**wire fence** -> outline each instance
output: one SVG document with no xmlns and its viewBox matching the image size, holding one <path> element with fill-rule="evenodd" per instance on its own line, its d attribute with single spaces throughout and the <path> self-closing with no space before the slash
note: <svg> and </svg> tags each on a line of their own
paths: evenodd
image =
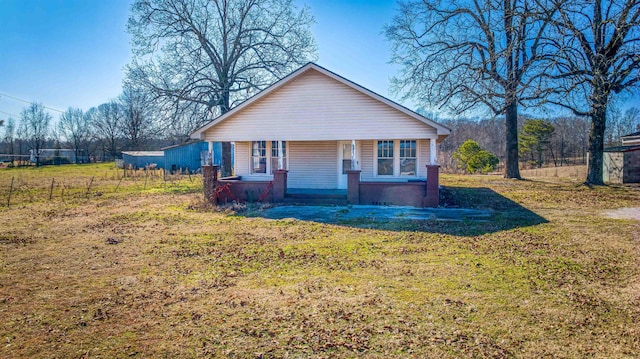
<svg viewBox="0 0 640 359">
<path fill-rule="evenodd" d="M 185 193 L 202 191 L 203 185 L 201 175 L 187 174 L 172 174 L 161 169 L 118 169 L 112 166 L 108 168 L 103 165 L 99 165 L 94 168 L 86 168 L 81 171 L 66 171 L 62 168 L 40 168 L 6 169 L 0 171 L 0 206 L 9 208 L 25 204 L 42 202 L 87 200 L 99 196 L 133 193 Z M 74 165 L 75 169 L 83 167 Z"/>
</svg>

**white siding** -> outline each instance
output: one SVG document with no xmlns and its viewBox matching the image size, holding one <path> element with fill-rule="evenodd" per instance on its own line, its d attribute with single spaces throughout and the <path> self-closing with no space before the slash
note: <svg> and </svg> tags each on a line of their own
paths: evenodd
<svg viewBox="0 0 640 359">
<path fill-rule="evenodd" d="M 334 141 L 327 141 L 317 142 L 288 142 L 289 149 L 289 157 L 288 188 L 295 188 L 336 189 L 337 185 L 338 166 L 337 161 L 337 143 Z"/>
<path fill-rule="evenodd" d="M 369 141 L 361 141 L 361 181 L 372 181 L 376 180 L 374 176 L 374 158 L 375 140 Z"/>
<path fill-rule="evenodd" d="M 245 176 L 250 175 L 250 156 L 251 142 L 236 142 L 235 147 L 234 160 L 235 158 L 234 169 L 235 175 L 241 176 Z"/>
<path fill-rule="evenodd" d="M 418 143 L 418 149 L 419 153 L 418 158 L 418 177 L 422 178 L 426 178 L 426 165 L 430 165 L 430 140 L 419 140 Z"/>
<path fill-rule="evenodd" d="M 393 139 L 420 139 L 436 136 L 436 129 L 396 109 L 315 70 L 311 69 L 206 131 L 204 136 L 206 141 L 248 141 L 269 139 L 274 140 L 301 141 L 330 140 L 354 140 Z"/>
</svg>

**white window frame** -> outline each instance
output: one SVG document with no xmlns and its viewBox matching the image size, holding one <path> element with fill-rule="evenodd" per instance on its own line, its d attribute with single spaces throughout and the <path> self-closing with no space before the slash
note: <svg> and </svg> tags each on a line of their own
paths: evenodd
<svg viewBox="0 0 640 359">
<path fill-rule="evenodd" d="M 270 140 L 269 143 L 270 150 L 269 154 L 271 155 L 269 159 L 269 165 L 268 172 L 272 175 L 275 170 L 277 170 L 278 157 L 277 152 L 277 148 L 278 140 Z M 283 149 L 283 161 L 284 169 L 287 170 L 288 168 L 288 150 L 289 152 L 287 141 L 281 141 Z M 274 159 L 276 160 L 276 168 L 273 168 L 272 164 Z M 273 153 L 275 149 L 276 154 L 274 157 Z M 274 148 L 274 141 L 276 146 Z"/>
<path fill-rule="evenodd" d="M 382 139 L 373 141 L 374 154 L 373 162 L 374 160 L 373 167 L 374 177 L 383 179 L 384 178 L 406 178 L 410 179 L 414 178 L 418 178 L 419 171 L 420 157 L 420 141 L 416 139 L 397 139 L 393 140 L 385 139 Z M 400 175 L 400 140 L 407 141 L 415 141 L 416 145 L 416 166 L 415 175 Z M 378 141 L 393 141 L 393 149 L 394 154 L 393 159 L 393 175 L 378 175 Z"/>
<path fill-rule="evenodd" d="M 269 141 L 261 140 L 256 141 L 250 141 L 249 162 L 250 166 L 249 167 L 251 175 L 260 176 L 270 175 L 269 168 L 270 155 L 269 148 Z M 265 154 L 264 159 L 265 157 L 265 173 L 259 172 L 254 172 L 254 158 L 253 154 L 254 150 L 254 146 L 252 145 L 256 142 L 265 142 L 265 146 L 264 148 Z M 262 156 L 258 157 L 262 159 Z"/>
<path fill-rule="evenodd" d="M 277 156 L 272 156 L 272 152 L 273 146 L 272 142 L 275 141 L 277 144 L 277 140 L 259 140 L 255 141 L 250 141 L 249 162 L 249 170 L 251 171 L 250 175 L 253 176 L 272 177 L 273 173 L 271 163 L 273 158 L 277 159 Z M 253 173 L 253 143 L 261 141 L 265 141 L 266 156 L 266 173 Z M 289 153 L 286 153 L 286 155 L 283 159 L 284 161 L 285 169 L 289 169 Z M 286 147 L 285 151 L 290 152 L 289 143 L 285 144 L 288 141 L 282 141 Z"/>
<path fill-rule="evenodd" d="M 396 160 L 394 156 L 394 162 L 397 161 L 397 171 L 398 177 L 403 177 L 412 178 L 417 177 L 418 171 L 418 156 L 419 152 L 418 147 L 419 140 L 404 139 L 394 141 L 398 143 L 393 146 L 397 146 L 398 150 L 398 155 Z M 400 163 L 402 151 L 401 152 L 400 143 L 402 141 L 411 141 L 415 142 L 415 168 L 413 175 L 404 174 L 406 175 L 401 174 L 400 169 Z M 396 169 L 394 165 L 394 174 L 396 174 Z"/>
</svg>

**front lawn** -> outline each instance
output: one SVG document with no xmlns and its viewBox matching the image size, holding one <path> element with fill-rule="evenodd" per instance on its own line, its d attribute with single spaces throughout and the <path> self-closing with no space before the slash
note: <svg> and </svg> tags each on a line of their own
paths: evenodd
<svg viewBox="0 0 640 359">
<path fill-rule="evenodd" d="M 640 220 L 608 218 L 606 209 L 640 206 L 640 190 L 636 187 L 589 188 L 573 182 L 514 181 L 492 176 L 442 176 L 449 205 L 493 210 L 493 217 L 487 222 L 413 221 L 327 224 L 289 219 L 271 220 L 261 218 L 259 205 L 243 210 L 211 210 L 202 201 L 200 177 L 166 178 L 143 174 L 123 179 L 110 165 L 87 165 L 57 168 L 0 170 L 0 354 L 1 358 L 66 357 L 114 358 L 119 357 L 324 357 L 434 357 L 566 357 L 640 358 Z M 8 209 L 6 200 L 11 179 L 21 180 Z"/>
</svg>

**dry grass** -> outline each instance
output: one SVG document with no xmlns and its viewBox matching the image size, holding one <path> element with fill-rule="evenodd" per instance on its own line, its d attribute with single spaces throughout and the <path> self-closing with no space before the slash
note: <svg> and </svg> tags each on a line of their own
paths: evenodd
<svg viewBox="0 0 640 359">
<path fill-rule="evenodd" d="M 136 183 L 114 192 L 117 177 L 102 188 L 103 195 L 66 200 L 48 200 L 48 187 L 35 191 L 34 200 L 0 209 L 0 358 L 41 357 L 235 357 L 246 358 L 273 357 L 435 357 L 565 357 L 640 357 L 640 221 L 605 219 L 601 210 L 639 205 L 640 191 L 626 187 L 589 188 L 570 182 L 513 181 L 491 176 L 443 176 L 442 183 L 450 187 L 455 200 L 467 207 L 496 207 L 496 214 L 490 223 L 406 222 L 364 229 L 368 224 L 333 225 L 293 220 L 269 220 L 209 209 L 201 200 L 201 194 L 166 190 L 160 183 L 144 191 Z M 517 226 L 519 205 L 546 219 L 546 223 Z M 484 188 L 500 195 L 493 199 L 476 198 Z M 0 191 L 10 174 L 0 170 Z M 52 175 L 41 169 L 45 182 Z M 77 181 L 83 188 L 86 178 Z"/>
<path fill-rule="evenodd" d="M 542 168 L 537 168 L 526 170 L 521 170 L 520 172 L 522 177 L 529 178 L 562 178 L 571 179 L 577 181 L 585 181 L 587 174 L 587 165 L 578 165 L 576 166 L 548 167 Z"/>
</svg>

